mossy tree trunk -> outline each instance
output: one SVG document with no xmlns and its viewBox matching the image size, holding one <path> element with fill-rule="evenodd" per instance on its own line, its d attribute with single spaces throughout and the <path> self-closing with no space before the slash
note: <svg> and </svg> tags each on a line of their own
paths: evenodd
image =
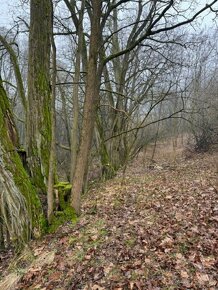
<svg viewBox="0 0 218 290">
<path fill-rule="evenodd" d="M 28 92 L 27 125 L 27 152 L 28 162 L 31 174 L 32 181 L 40 192 L 46 192 L 46 186 L 48 178 L 49 166 L 49 154 L 51 146 L 51 98 L 50 75 L 49 71 L 50 67 L 51 38 L 52 36 L 52 0 L 31 0 L 30 5 L 30 22 L 29 45 L 28 81 Z"/>
<path fill-rule="evenodd" d="M 4 234 L 9 233 L 10 239 L 19 243 L 24 242 L 29 239 L 33 232 L 36 234 L 40 233 L 44 220 L 40 203 L 35 191 L 31 183 L 28 175 L 24 168 L 20 157 L 18 153 L 19 151 L 19 142 L 17 132 L 11 111 L 9 102 L 1 80 L 0 78 L 0 209 L 1 217 L 0 215 L 1 225 L 0 242 L 1 246 L 4 246 Z M 5 233 L 2 232 L 4 228 Z"/>
</svg>

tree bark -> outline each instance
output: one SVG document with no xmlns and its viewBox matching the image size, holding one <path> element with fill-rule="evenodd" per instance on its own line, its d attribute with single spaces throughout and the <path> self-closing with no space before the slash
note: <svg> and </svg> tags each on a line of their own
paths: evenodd
<svg viewBox="0 0 218 290">
<path fill-rule="evenodd" d="M 3 45 L 7 51 L 9 53 L 12 65 L 13 65 L 14 73 L 16 80 L 17 85 L 18 93 L 24 109 L 25 116 L 26 118 L 26 114 L 27 106 L 26 99 L 24 87 L 21 73 L 20 68 L 18 61 L 18 59 L 15 52 L 10 44 L 6 39 L 6 38 L 1 35 L 0 36 L 0 41 Z"/>
<path fill-rule="evenodd" d="M 47 206 L 48 204 L 47 215 L 48 223 L 51 224 L 53 215 L 54 205 L 54 189 L 55 175 L 56 153 L 56 140 L 55 136 L 56 122 L 55 113 L 56 91 L 56 80 L 57 76 L 56 65 L 56 47 L 54 37 L 52 37 L 52 94 L 51 115 L 51 144 L 49 162 L 48 186 L 47 197 Z"/>
<path fill-rule="evenodd" d="M 88 161 L 92 140 L 96 113 L 99 97 L 100 78 L 101 74 L 98 70 L 99 70 L 98 63 L 97 64 L 98 59 L 100 43 L 99 43 L 101 28 L 100 29 L 101 6 L 102 1 L 96 0 L 98 1 L 93 1 L 93 12 L 91 22 L 91 28 L 90 45 L 88 65 L 86 86 L 84 107 L 83 114 L 83 119 L 80 146 L 78 154 L 71 194 L 71 203 L 77 214 L 80 214 L 81 208 L 81 195 L 83 184 L 84 176 L 86 168 Z"/>
<path fill-rule="evenodd" d="M 20 157 L 17 152 L 19 148 L 19 141 L 16 128 L 11 111 L 9 102 L 0 78 L 0 212 L 1 214 L 0 219 L 3 223 L 5 230 L 9 232 L 11 238 L 19 244 L 28 240 L 32 233 L 32 229 L 34 229 L 35 234 L 40 233 L 44 221 L 40 202 L 24 168 Z M 1 241 L 3 235 L 1 227 Z"/>
<path fill-rule="evenodd" d="M 78 45 L 76 53 L 75 73 L 75 77 L 74 80 L 75 84 L 73 90 L 73 121 L 71 133 L 71 164 L 70 181 L 72 184 L 73 180 L 75 171 L 77 155 L 78 150 L 79 120 L 79 95 L 78 97 L 79 91 L 80 69 L 80 65 L 82 52 L 83 44 L 83 24 L 84 4 L 84 0 L 83 0 L 79 15 L 78 32 Z"/>
<path fill-rule="evenodd" d="M 40 191 L 46 192 L 46 186 L 48 178 L 49 164 L 49 155 L 51 143 L 51 99 L 50 76 L 49 70 L 50 68 L 50 58 L 52 29 L 52 0 L 31 0 L 30 5 L 30 23 L 29 46 L 28 80 L 28 90 L 27 131 L 27 154 L 32 180 L 34 184 L 38 189 Z"/>
</svg>

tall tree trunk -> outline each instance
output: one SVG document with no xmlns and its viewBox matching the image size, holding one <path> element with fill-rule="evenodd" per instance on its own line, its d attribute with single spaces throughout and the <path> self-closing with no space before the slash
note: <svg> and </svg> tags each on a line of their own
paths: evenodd
<svg viewBox="0 0 218 290">
<path fill-rule="evenodd" d="M 30 5 L 30 23 L 29 46 L 28 82 L 28 99 L 27 122 L 27 154 L 32 180 L 34 184 L 38 189 L 40 191 L 46 192 L 46 186 L 48 177 L 49 165 L 49 155 L 51 143 L 51 99 L 50 76 L 49 70 L 50 68 L 50 55 L 52 31 L 52 0 L 31 0 Z"/>
<path fill-rule="evenodd" d="M 48 223 L 50 224 L 52 220 L 54 207 L 54 192 L 53 194 L 54 189 L 55 173 L 56 153 L 56 148 L 55 127 L 56 129 L 55 120 L 56 122 L 55 113 L 56 90 L 56 78 L 57 74 L 56 67 L 56 47 L 54 37 L 52 37 L 52 95 L 51 116 L 51 123 L 52 121 L 51 128 L 51 145 L 49 163 L 48 185 L 47 198 L 47 203 L 48 207 L 47 212 Z"/>
<path fill-rule="evenodd" d="M 101 27 L 100 29 L 101 6 L 102 1 L 98 0 L 93 2 L 93 10 L 91 22 L 91 30 L 90 45 L 88 65 L 86 86 L 84 107 L 83 114 L 83 119 L 80 146 L 77 159 L 74 177 L 74 181 L 72 186 L 71 199 L 71 203 L 77 214 L 80 214 L 81 208 L 81 195 L 84 177 L 85 172 L 88 161 L 92 140 L 94 128 L 97 107 L 99 98 L 99 94 L 100 78 L 101 74 L 98 70 L 98 63 L 97 63 L 99 52 L 100 42 L 99 44 L 100 35 Z"/>
<path fill-rule="evenodd" d="M 79 13 L 78 34 L 78 45 L 76 53 L 75 73 L 75 77 L 74 80 L 75 84 L 73 90 L 73 121 L 71 133 L 71 166 L 70 181 L 72 184 L 75 171 L 76 163 L 78 148 L 78 142 L 79 120 L 79 95 L 78 97 L 79 92 L 80 70 L 80 65 L 82 52 L 83 44 L 83 21 L 84 7 L 85 1 L 83 0 L 81 8 Z"/>
</svg>

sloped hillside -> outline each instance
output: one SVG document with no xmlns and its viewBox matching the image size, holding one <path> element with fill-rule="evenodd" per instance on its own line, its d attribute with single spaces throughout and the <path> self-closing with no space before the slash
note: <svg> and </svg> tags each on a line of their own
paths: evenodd
<svg viewBox="0 0 218 290">
<path fill-rule="evenodd" d="M 96 290 L 111 289 L 115 290 L 134 289 L 208 289 L 213 290 L 218 289 L 218 195 L 216 187 L 216 177 L 214 162 L 218 154 L 204 154 L 185 161 L 182 157 L 178 158 L 172 167 L 167 157 L 159 159 L 157 163 L 151 166 L 147 166 L 140 157 L 128 168 L 124 178 L 122 173 L 112 180 L 94 186 L 84 199 L 83 214 L 76 224 L 69 223 L 59 228 L 57 233 L 46 236 L 43 240 L 34 241 L 30 245 L 30 249 L 17 261 L 12 261 L 10 271 L 17 274 L 13 289 L 37 289 L 44 290 L 55 289 Z M 6 289 L 6 281 L 10 281 L 6 277 L 0 285 L 0 289 Z"/>
</svg>

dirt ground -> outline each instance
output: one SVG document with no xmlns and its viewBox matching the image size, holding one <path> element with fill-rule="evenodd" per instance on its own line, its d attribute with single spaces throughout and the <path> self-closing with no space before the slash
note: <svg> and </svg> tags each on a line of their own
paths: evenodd
<svg viewBox="0 0 218 290">
<path fill-rule="evenodd" d="M 218 154 L 214 153 L 189 156 L 185 158 L 181 150 L 177 150 L 176 156 L 172 152 L 172 148 L 163 143 L 159 154 L 155 156 L 155 162 L 149 162 L 151 148 L 145 154 L 141 153 L 129 166 L 124 176 L 121 171 L 114 179 L 103 183 L 95 184 L 84 198 L 82 214 L 76 224 L 68 223 L 60 227 L 56 233 L 45 236 L 42 240 L 32 241 L 18 260 L 10 260 L 10 269 L 0 267 L 2 274 L 2 282 L 0 282 L 0 289 L 34 289 L 47 290 L 51 289 L 100 290 L 106 289 L 119 290 L 131 289 L 135 290 L 182 289 L 207 289 L 214 290 L 218 289 L 218 202 L 217 179 L 215 162 L 218 158 Z"/>
</svg>

